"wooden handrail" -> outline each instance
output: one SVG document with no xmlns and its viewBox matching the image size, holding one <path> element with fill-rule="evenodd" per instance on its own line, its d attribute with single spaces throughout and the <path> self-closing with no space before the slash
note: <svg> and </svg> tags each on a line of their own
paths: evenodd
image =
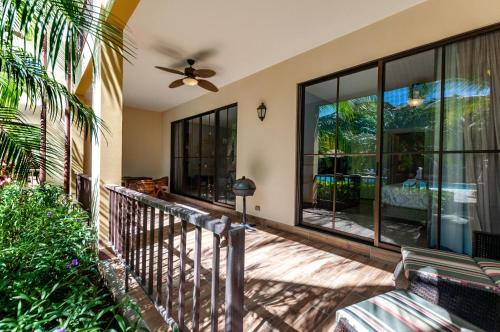
<svg viewBox="0 0 500 332">
<path fill-rule="evenodd" d="M 231 225 L 229 218 L 224 216 L 217 219 L 188 208 L 176 205 L 130 189 L 115 185 L 105 185 L 109 192 L 109 241 L 113 249 L 125 266 L 125 291 L 129 289 L 128 280 L 130 275 L 135 278 L 168 324 L 177 326 L 181 331 L 185 330 L 186 303 L 185 298 L 187 281 L 186 277 L 187 245 L 186 240 L 189 224 L 195 228 L 193 294 L 191 315 L 192 319 L 191 331 L 199 331 L 201 275 L 201 255 L 202 229 L 211 232 L 213 237 L 213 246 L 210 315 L 211 331 L 218 331 L 218 316 L 219 272 L 221 243 L 227 243 L 227 265 L 225 292 L 225 331 L 243 331 L 244 303 L 244 257 L 245 235 L 244 228 L 240 225 Z M 174 237 L 174 220 L 177 216 L 180 220 L 180 254 L 177 320 L 173 317 L 172 310 L 175 295 L 173 291 L 174 269 L 173 259 Z M 167 273 L 166 287 L 163 287 L 162 271 Z M 167 255 L 165 264 L 163 254 L 164 248 Z M 148 261 L 149 268 L 145 269 Z M 155 258 L 155 250 L 158 254 Z M 154 274 L 156 265 L 156 277 Z"/>
</svg>

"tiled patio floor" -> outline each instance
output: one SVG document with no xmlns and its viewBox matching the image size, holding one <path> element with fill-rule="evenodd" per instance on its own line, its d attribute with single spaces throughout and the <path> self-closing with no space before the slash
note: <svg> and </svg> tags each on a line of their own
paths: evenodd
<svg viewBox="0 0 500 332">
<path fill-rule="evenodd" d="M 335 313 L 337 309 L 389 290 L 393 288 L 392 275 L 394 264 L 371 260 L 364 256 L 302 238 L 300 236 L 260 226 L 257 232 L 248 232 L 246 236 L 245 279 L 245 306 L 244 331 L 332 331 L 335 324 Z M 200 318 L 202 330 L 209 330 L 210 287 L 211 271 L 211 234 L 203 231 L 202 246 L 202 311 Z M 154 307 L 149 303 L 136 283 L 132 283 L 130 294 L 138 301 L 149 324 L 154 330 L 166 330 L 166 326 L 154 311 Z M 188 258 L 187 263 L 187 280 L 191 280 L 193 271 L 194 231 L 190 230 L 187 237 Z M 220 320 L 219 331 L 223 330 L 223 289 L 225 273 L 225 247 L 221 252 L 221 269 Z M 176 223 L 176 237 L 174 252 L 174 270 L 178 271 L 179 246 L 178 237 L 179 223 Z M 192 283 L 187 284 L 186 307 L 188 313 L 192 302 Z M 190 314 L 186 314 L 186 320 L 189 327 Z M 174 288 L 178 285 L 178 278 L 174 279 Z M 166 265 L 166 250 L 164 249 L 163 257 Z M 175 299 L 177 299 L 178 290 L 174 289 Z M 118 274 L 124 275 L 118 267 Z M 178 314 L 174 309 L 174 318 Z"/>
</svg>

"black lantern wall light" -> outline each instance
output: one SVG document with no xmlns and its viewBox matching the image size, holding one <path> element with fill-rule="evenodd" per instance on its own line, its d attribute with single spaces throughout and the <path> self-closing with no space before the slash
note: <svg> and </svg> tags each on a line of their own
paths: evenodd
<svg viewBox="0 0 500 332">
<path fill-rule="evenodd" d="M 266 115 L 267 109 L 266 105 L 262 102 L 258 107 L 257 110 L 258 118 L 262 121 L 263 121 Z"/>
</svg>

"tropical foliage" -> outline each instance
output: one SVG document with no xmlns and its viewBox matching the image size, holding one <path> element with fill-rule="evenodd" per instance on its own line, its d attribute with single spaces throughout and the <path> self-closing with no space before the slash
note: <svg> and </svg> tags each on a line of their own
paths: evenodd
<svg viewBox="0 0 500 332">
<path fill-rule="evenodd" d="M 134 330 L 138 327 L 127 325 L 120 313 L 125 307 L 136 310 L 130 303 L 114 304 L 112 297 L 103 285 L 97 269 L 97 258 L 96 248 L 97 238 L 95 230 L 87 225 L 88 215 L 63 194 L 59 187 L 47 185 L 31 189 L 22 188 L 16 184 L 0 189 L 0 331 L 7 331 L 125 331 Z"/>
<path fill-rule="evenodd" d="M 40 153 L 40 130 L 35 126 L 27 123 L 19 111 L 22 108 L 29 111 L 35 111 L 40 108 L 42 100 L 46 103 L 48 115 L 53 120 L 62 119 L 68 107 L 72 124 L 86 135 L 96 135 L 98 128 L 104 128 L 102 122 L 96 117 L 91 108 L 83 103 L 62 84 L 54 80 L 56 69 L 74 73 L 78 62 L 78 52 L 85 44 L 85 39 L 81 36 L 89 36 L 126 57 L 134 56 L 132 50 L 125 41 L 123 34 L 123 24 L 111 18 L 108 12 L 92 5 L 89 1 L 77 0 L 0 0 L 0 161 L 8 165 L 14 176 L 21 180 L 26 178 L 29 169 L 38 169 L 46 158 L 49 172 L 60 168 L 61 148 L 49 140 L 46 156 Z"/>
</svg>

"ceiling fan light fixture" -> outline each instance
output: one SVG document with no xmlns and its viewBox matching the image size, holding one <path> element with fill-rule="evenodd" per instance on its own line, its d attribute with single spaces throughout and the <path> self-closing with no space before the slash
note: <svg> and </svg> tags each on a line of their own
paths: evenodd
<svg viewBox="0 0 500 332">
<path fill-rule="evenodd" d="M 183 79 L 182 82 L 186 85 L 190 86 L 194 86 L 198 85 L 198 80 L 197 80 L 194 78 L 191 77 L 187 77 Z"/>
<path fill-rule="evenodd" d="M 408 105 L 412 107 L 417 107 L 423 104 L 424 100 L 423 99 L 420 95 L 417 84 L 413 84 L 411 87 L 410 94 L 410 96 L 408 100 Z"/>
</svg>

